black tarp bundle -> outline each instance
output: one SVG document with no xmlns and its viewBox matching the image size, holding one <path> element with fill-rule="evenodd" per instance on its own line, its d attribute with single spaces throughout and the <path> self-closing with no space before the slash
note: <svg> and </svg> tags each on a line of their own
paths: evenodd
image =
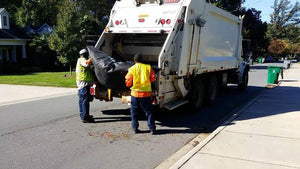
<svg viewBox="0 0 300 169">
<path fill-rule="evenodd" d="M 99 50 L 92 46 L 88 46 L 87 48 L 88 50 L 94 66 L 94 71 L 97 78 L 101 85 L 102 85 L 107 88 L 114 89 L 118 89 L 118 90 L 126 88 L 125 83 L 125 77 L 129 68 L 133 65 L 135 65 L 133 61 L 122 62 L 118 62 L 111 57 Z"/>
</svg>

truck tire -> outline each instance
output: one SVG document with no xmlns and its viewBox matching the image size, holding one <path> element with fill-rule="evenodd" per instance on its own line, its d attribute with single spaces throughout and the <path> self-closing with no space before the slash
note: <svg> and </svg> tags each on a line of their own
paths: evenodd
<svg viewBox="0 0 300 169">
<path fill-rule="evenodd" d="M 245 90 L 246 89 L 248 85 L 248 81 L 249 75 L 248 70 L 245 70 L 244 74 L 243 72 L 242 82 L 238 84 L 238 88 L 241 90 Z"/>
<path fill-rule="evenodd" d="M 218 90 L 218 81 L 216 76 L 212 76 L 210 77 L 209 77 L 206 90 L 205 99 L 205 103 L 209 105 L 215 102 L 217 96 Z"/>
<path fill-rule="evenodd" d="M 204 102 L 204 83 L 202 79 L 196 79 L 193 84 L 192 89 L 190 92 L 189 102 L 192 106 L 195 111 L 196 111 L 200 110 Z"/>
</svg>

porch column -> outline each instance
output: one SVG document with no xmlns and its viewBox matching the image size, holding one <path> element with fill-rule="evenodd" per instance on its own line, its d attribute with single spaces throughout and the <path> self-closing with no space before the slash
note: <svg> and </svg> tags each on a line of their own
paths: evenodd
<svg viewBox="0 0 300 169">
<path fill-rule="evenodd" d="M 25 59 L 26 57 L 26 50 L 25 45 L 22 45 L 22 58 Z"/>
<path fill-rule="evenodd" d="M 13 46 L 12 51 L 11 55 L 12 53 L 12 60 L 15 64 L 17 62 L 16 51 L 16 46 Z"/>
</svg>

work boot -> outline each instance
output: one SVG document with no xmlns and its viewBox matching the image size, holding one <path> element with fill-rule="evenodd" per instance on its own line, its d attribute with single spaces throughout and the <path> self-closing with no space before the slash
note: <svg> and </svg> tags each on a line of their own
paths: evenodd
<svg viewBox="0 0 300 169">
<path fill-rule="evenodd" d="M 141 133 L 141 130 L 137 129 L 132 129 L 135 134 Z"/>
<path fill-rule="evenodd" d="M 155 129 L 150 131 L 151 135 L 156 135 L 157 133 Z"/>
<path fill-rule="evenodd" d="M 86 118 L 81 120 L 83 121 L 81 122 L 86 123 L 94 123 L 95 122 L 93 118 Z"/>
</svg>

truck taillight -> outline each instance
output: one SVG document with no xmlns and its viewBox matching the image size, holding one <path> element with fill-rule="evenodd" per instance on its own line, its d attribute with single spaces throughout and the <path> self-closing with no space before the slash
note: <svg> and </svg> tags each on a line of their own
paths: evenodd
<svg viewBox="0 0 300 169">
<path fill-rule="evenodd" d="M 91 95 L 95 95 L 95 92 L 96 84 L 93 84 L 90 88 L 90 93 Z"/>
<path fill-rule="evenodd" d="M 166 23 L 169 24 L 171 24 L 171 20 L 169 19 L 167 19 Z"/>
<path fill-rule="evenodd" d="M 115 23 L 115 25 L 119 25 L 122 24 L 122 20 L 116 20 Z"/>
<path fill-rule="evenodd" d="M 182 19 L 178 19 L 178 22 L 179 24 L 182 23 Z"/>
<path fill-rule="evenodd" d="M 139 22 L 144 22 L 146 20 L 143 18 L 138 19 Z"/>
<path fill-rule="evenodd" d="M 162 25 L 167 24 L 171 24 L 171 19 L 166 19 L 168 20 L 164 19 L 161 19 L 160 22 Z"/>
</svg>

